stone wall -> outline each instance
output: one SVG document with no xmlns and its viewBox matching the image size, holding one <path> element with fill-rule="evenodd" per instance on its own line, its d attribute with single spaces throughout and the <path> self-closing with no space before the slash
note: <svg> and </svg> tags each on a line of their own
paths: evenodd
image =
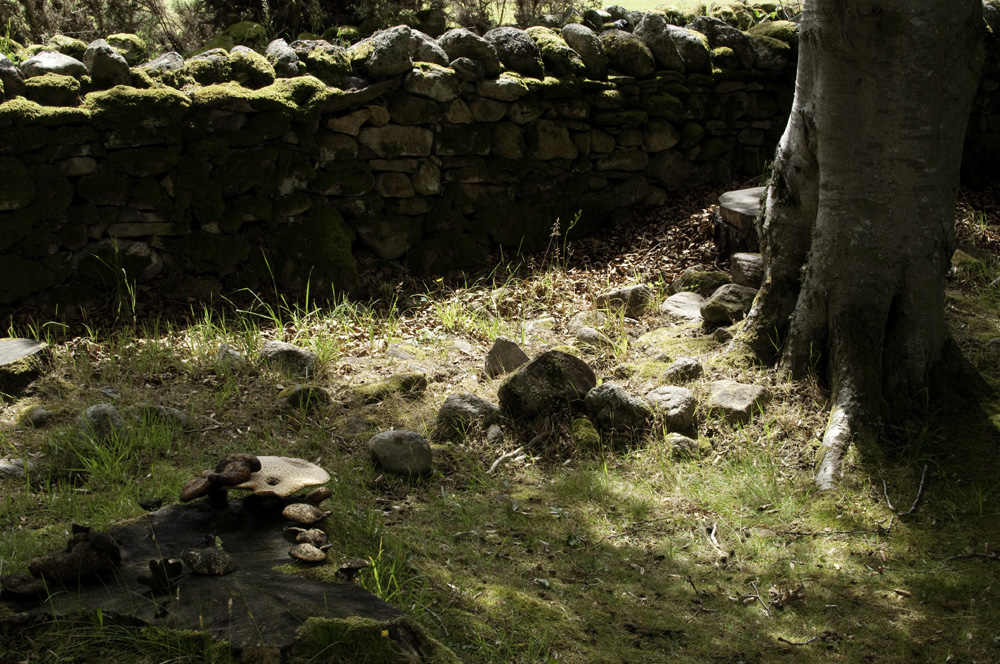
<svg viewBox="0 0 1000 664">
<path fill-rule="evenodd" d="M 308 284 L 313 295 L 358 288 L 354 253 L 363 249 L 430 275 L 480 265 L 494 247 L 510 253 L 544 249 L 557 219 L 562 231 L 575 221 L 574 233 L 593 233 L 638 204 L 664 204 L 691 186 L 757 174 L 770 160 L 792 104 L 797 40 L 796 25 L 782 21 L 740 29 L 716 18 L 700 17 L 679 28 L 665 14 L 626 14 L 599 25 L 495 30 L 482 37 L 454 28 L 435 38 L 405 25 L 344 48 L 317 40 L 212 50 L 189 59 L 169 53 L 151 62 L 121 34 L 87 45 L 66 40 L 35 48 L 18 66 L 0 56 L 0 82 L 5 87 L 0 119 L 0 305 L 68 309 L 102 304 L 109 296 L 138 286 L 177 300 L 202 300 L 240 288 L 300 291 Z M 992 102 L 980 102 L 971 130 L 996 130 Z"/>
</svg>

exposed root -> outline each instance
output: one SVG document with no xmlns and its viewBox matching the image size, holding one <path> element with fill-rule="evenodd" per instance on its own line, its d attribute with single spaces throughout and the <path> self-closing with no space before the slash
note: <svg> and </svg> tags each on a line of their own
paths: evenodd
<svg viewBox="0 0 1000 664">
<path fill-rule="evenodd" d="M 832 490 L 841 474 L 841 464 L 842 458 L 851 442 L 857 428 L 854 423 L 850 407 L 846 404 L 836 404 L 832 409 L 822 443 L 819 449 L 815 470 L 814 480 L 821 491 Z"/>
</svg>

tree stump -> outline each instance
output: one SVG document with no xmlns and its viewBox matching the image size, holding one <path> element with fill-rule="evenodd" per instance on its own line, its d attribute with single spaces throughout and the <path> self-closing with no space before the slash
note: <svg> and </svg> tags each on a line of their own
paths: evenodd
<svg viewBox="0 0 1000 664">
<path fill-rule="evenodd" d="M 719 197 L 719 204 L 714 213 L 713 220 L 715 242 L 720 254 L 729 257 L 734 253 L 743 252 L 755 253 L 759 251 L 759 238 L 755 220 L 761 208 L 761 199 L 767 187 L 755 187 L 725 193 Z"/>
<path fill-rule="evenodd" d="M 5 398 L 15 398 L 21 395 L 28 385 L 42 375 L 51 362 L 52 352 L 47 343 L 28 339 L 8 338 L 0 340 L 0 393 Z"/>
</svg>

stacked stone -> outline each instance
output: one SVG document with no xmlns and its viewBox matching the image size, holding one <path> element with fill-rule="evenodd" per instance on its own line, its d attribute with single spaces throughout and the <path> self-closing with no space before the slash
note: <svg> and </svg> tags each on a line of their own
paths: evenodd
<svg viewBox="0 0 1000 664">
<path fill-rule="evenodd" d="M 0 104 L 0 256 L 8 268 L 0 278 L 0 304 L 44 303 L 66 308 L 99 304 L 109 294 L 148 286 L 171 298 L 205 300 L 226 288 L 275 283 L 283 289 L 352 290 L 358 283 L 352 250 L 358 245 L 422 272 L 439 272 L 481 264 L 490 246 L 543 249 L 558 218 L 564 231 L 579 212 L 576 232 L 593 232 L 622 210 L 639 203 L 664 203 L 675 190 L 760 170 L 780 135 L 789 108 L 794 71 L 785 41 L 738 31 L 717 19 L 699 19 L 704 33 L 668 24 L 659 13 L 630 17 L 634 33 L 611 27 L 598 33 L 580 24 L 562 28 L 496 29 L 483 38 L 463 29 L 451 29 L 435 40 L 407 25 L 386 30 L 345 49 L 320 40 L 272 41 L 262 55 L 244 46 L 212 49 L 187 60 L 173 53 L 129 69 L 124 50 L 101 40 L 83 48 L 94 55 L 58 73 L 41 67 L 59 53 L 42 51 L 18 65 L 0 62 L 8 102 Z M 116 77 L 98 73 L 104 60 L 127 65 Z"/>
</svg>

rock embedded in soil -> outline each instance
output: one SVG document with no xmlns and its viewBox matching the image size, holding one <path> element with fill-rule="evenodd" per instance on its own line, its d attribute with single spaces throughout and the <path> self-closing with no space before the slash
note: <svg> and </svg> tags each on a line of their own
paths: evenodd
<svg viewBox="0 0 1000 664">
<path fill-rule="evenodd" d="M 409 397 L 415 397 L 423 393 L 427 387 L 427 378 L 421 373 L 404 373 L 393 375 L 385 379 L 372 383 L 354 386 L 351 391 L 353 398 L 365 404 L 373 404 L 378 403 L 394 395 Z"/>
<path fill-rule="evenodd" d="M 27 473 L 34 470 L 35 466 L 32 462 L 21 459 L 0 459 L 0 480 L 9 479 L 24 479 Z"/>
<path fill-rule="evenodd" d="M 77 419 L 77 429 L 83 435 L 98 441 L 104 441 L 120 434 L 124 429 L 124 420 L 118 410 L 112 404 L 97 404 L 87 408 Z"/>
<path fill-rule="evenodd" d="M 699 360 L 689 357 L 679 357 L 665 369 L 661 379 L 667 382 L 684 382 L 696 379 L 702 375 L 703 371 L 703 365 Z"/>
<path fill-rule="evenodd" d="M 603 293 L 595 297 L 595 305 L 598 309 L 624 313 L 629 318 L 639 318 L 649 311 L 655 308 L 655 293 L 647 284 L 639 284 Z"/>
<path fill-rule="evenodd" d="M 614 383 L 606 382 L 589 391 L 585 398 L 585 406 L 588 413 L 595 422 L 604 430 L 627 431 L 641 429 L 648 425 L 653 416 L 653 411 L 644 401 L 628 392 Z"/>
<path fill-rule="evenodd" d="M 608 319 L 608 315 L 604 312 L 599 310 L 584 311 L 574 314 L 566 324 L 566 328 L 569 333 L 576 335 L 579 330 L 584 327 L 599 329 L 605 324 Z"/>
<path fill-rule="evenodd" d="M 432 468 L 432 454 L 430 446 L 424 437 L 414 431 L 400 430 L 394 430 L 379 433 L 368 441 L 368 449 L 373 459 L 383 471 L 394 474 L 409 476 L 417 476 L 424 475 L 430 472 Z"/>
<path fill-rule="evenodd" d="M 702 455 L 702 449 L 699 441 L 679 433 L 675 432 L 670 432 L 664 439 L 664 444 L 670 449 L 672 457 L 676 459 L 688 459 L 697 458 Z"/>
<path fill-rule="evenodd" d="M 601 436 L 594 424 L 590 419 L 583 417 L 573 419 L 571 427 L 571 435 L 574 442 L 579 449 L 592 451 L 600 449 L 601 443 Z"/>
<path fill-rule="evenodd" d="M 486 358 L 485 369 L 486 375 L 492 378 L 511 372 L 528 363 L 530 359 L 526 353 L 514 342 L 502 337 L 497 337 Z"/>
<path fill-rule="evenodd" d="M 443 435 L 457 434 L 464 436 L 474 429 L 486 429 L 495 423 L 500 417 L 500 411 L 499 406 L 468 392 L 452 394 L 448 396 L 438 412 L 436 423 L 437 431 Z"/>
<path fill-rule="evenodd" d="M 282 390 L 278 396 L 278 402 L 289 409 L 311 411 L 331 403 L 331 398 L 328 392 L 320 387 L 312 385 L 303 385 L 299 384 Z"/>
<path fill-rule="evenodd" d="M 693 393 L 687 388 L 675 386 L 660 386 L 646 394 L 646 399 L 654 409 L 657 415 L 663 418 L 668 431 L 690 431 L 693 425 L 693 416 L 697 405 L 697 401 Z"/>
<path fill-rule="evenodd" d="M 710 396 L 706 406 L 712 411 L 722 414 L 724 418 L 731 422 L 742 423 L 749 421 L 753 415 L 763 411 L 769 400 L 768 390 L 762 386 L 743 384 L 730 380 L 714 381 L 710 386 Z"/>
<path fill-rule="evenodd" d="M 756 289 L 734 284 L 726 284 L 717 289 L 702 305 L 699 312 L 706 323 L 721 323 L 727 325 L 742 320 L 750 310 L 757 293 Z"/>
<path fill-rule="evenodd" d="M 594 328 L 586 326 L 582 326 L 577 329 L 576 334 L 576 340 L 595 349 L 608 349 L 614 347 L 614 342 L 604 333 Z"/>
<path fill-rule="evenodd" d="M 701 266 L 693 266 L 686 269 L 676 278 L 672 281 L 668 289 L 670 293 L 675 294 L 683 292 L 693 292 L 707 298 L 720 287 L 731 282 L 730 275 L 717 270 L 708 270 Z"/>
<path fill-rule="evenodd" d="M 279 341 L 267 341 L 261 349 L 260 356 L 262 364 L 279 370 L 291 376 L 305 378 L 315 375 L 318 364 L 318 357 L 310 350 L 298 347 L 288 343 Z"/>
<path fill-rule="evenodd" d="M 543 353 L 511 375 L 498 389 L 499 404 L 513 417 L 535 417 L 583 400 L 587 393 L 597 385 L 596 375 L 587 363 L 576 357 L 561 351 L 551 350 Z"/>
</svg>

